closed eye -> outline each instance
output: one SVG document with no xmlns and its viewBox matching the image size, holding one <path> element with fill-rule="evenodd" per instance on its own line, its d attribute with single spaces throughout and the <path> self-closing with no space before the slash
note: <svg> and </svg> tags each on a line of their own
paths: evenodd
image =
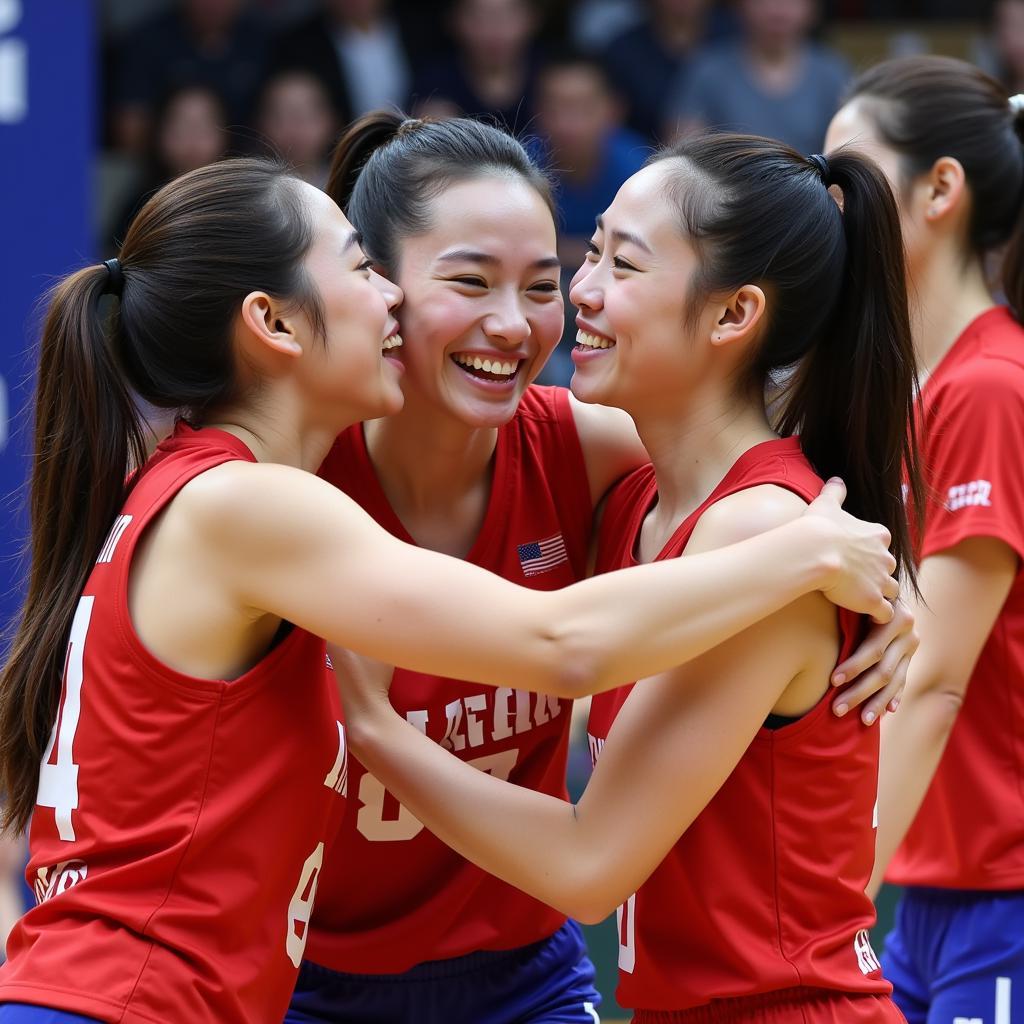
<svg viewBox="0 0 1024 1024">
<path fill-rule="evenodd" d="M 558 291 L 559 289 L 557 282 L 549 281 L 543 281 L 531 286 L 529 290 L 534 291 L 538 291 L 548 293 L 552 293 Z"/>
<path fill-rule="evenodd" d="M 613 266 L 617 269 L 622 270 L 637 271 L 637 268 L 621 257 L 613 257 Z"/>
<path fill-rule="evenodd" d="M 487 283 L 483 278 L 472 276 L 460 276 L 450 279 L 454 282 L 462 284 L 470 287 L 487 288 Z"/>
<path fill-rule="evenodd" d="M 596 262 L 601 256 L 596 244 L 592 241 L 588 241 L 586 244 L 586 259 L 591 262 Z"/>
</svg>

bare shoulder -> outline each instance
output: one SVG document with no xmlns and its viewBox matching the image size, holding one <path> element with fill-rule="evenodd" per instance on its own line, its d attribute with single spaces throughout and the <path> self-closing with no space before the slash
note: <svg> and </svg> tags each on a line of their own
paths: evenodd
<svg viewBox="0 0 1024 1024">
<path fill-rule="evenodd" d="M 279 540 L 296 530 L 308 530 L 313 523 L 327 516 L 334 518 L 357 506 L 340 491 L 311 473 L 281 464 L 232 461 L 205 471 L 184 486 L 174 502 L 174 512 L 185 520 L 198 539 L 231 546 L 254 541 L 271 534 Z"/>
<path fill-rule="evenodd" d="M 606 490 L 623 475 L 650 460 L 641 442 L 632 418 L 621 409 L 579 402 L 570 392 L 569 403 L 585 462 L 593 500 L 595 504 Z"/>
<path fill-rule="evenodd" d="M 694 553 L 727 546 L 769 531 L 799 518 L 805 511 L 807 503 L 791 490 L 772 484 L 765 484 L 748 488 L 728 496 L 715 503 L 702 514 L 687 546 L 687 552 Z"/>
</svg>

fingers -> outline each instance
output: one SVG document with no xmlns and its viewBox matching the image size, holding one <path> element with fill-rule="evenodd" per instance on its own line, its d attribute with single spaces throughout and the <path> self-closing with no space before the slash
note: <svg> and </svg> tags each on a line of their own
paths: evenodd
<svg viewBox="0 0 1024 1024">
<path fill-rule="evenodd" d="M 876 607 L 870 614 L 871 619 L 877 624 L 884 625 L 890 622 L 894 616 L 894 609 L 893 602 L 882 598 Z"/>
<path fill-rule="evenodd" d="M 890 647 L 877 665 L 839 693 L 833 702 L 833 711 L 838 717 L 844 715 L 851 709 L 861 705 L 861 719 L 865 725 L 871 725 L 880 719 L 885 710 L 894 711 L 899 706 L 906 683 L 910 659 L 910 654 L 902 653 L 894 647 Z"/>
<path fill-rule="evenodd" d="M 833 501 L 836 505 L 841 506 L 846 499 L 847 494 L 847 490 L 843 481 L 837 477 L 832 477 L 824 485 L 816 500 L 823 499 Z"/>
<path fill-rule="evenodd" d="M 900 594 L 900 587 L 896 579 L 890 576 L 884 582 L 882 588 L 882 593 L 885 598 L 895 603 Z"/>
</svg>

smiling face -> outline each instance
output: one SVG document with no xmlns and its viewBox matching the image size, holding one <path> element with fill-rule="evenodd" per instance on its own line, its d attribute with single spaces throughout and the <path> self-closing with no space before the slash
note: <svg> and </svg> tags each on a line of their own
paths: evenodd
<svg viewBox="0 0 1024 1024">
<path fill-rule="evenodd" d="M 303 267 L 319 293 L 324 316 L 325 338 L 317 338 L 312 324 L 304 316 L 299 340 L 308 355 L 300 361 L 305 397 L 328 408 L 345 409 L 351 420 L 368 419 L 396 413 L 404 404 L 400 384 L 402 366 L 396 355 L 402 345 L 393 313 L 403 297 L 399 288 L 375 272 L 360 247 L 358 234 L 338 207 L 322 192 L 302 182 L 300 188 L 317 230 Z"/>
<path fill-rule="evenodd" d="M 599 221 L 588 256 L 573 280 L 570 297 L 579 310 L 577 344 L 572 356 L 577 369 L 572 380 L 572 392 L 583 401 L 617 406 L 629 412 L 676 405 L 708 371 L 713 354 L 710 346 L 699 342 L 711 337 L 714 315 L 711 306 L 698 312 L 695 322 L 688 314 L 686 302 L 691 280 L 698 266 L 697 255 L 679 227 L 678 212 L 665 194 L 667 178 L 680 173 L 678 160 L 662 160 L 642 170 L 627 180 Z"/>
<path fill-rule="evenodd" d="M 547 205 L 532 185 L 509 175 L 490 175 L 451 186 L 429 204 L 430 227 L 427 232 L 399 241 L 396 278 L 406 297 L 400 313 L 404 343 L 400 354 L 407 370 L 403 386 L 408 396 L 442 410 L 470 427 L 498 427 L 511 419 L 528 384 L 537 374 L 560 339 L 564 317 L 553 220 Z"/>
</svg>

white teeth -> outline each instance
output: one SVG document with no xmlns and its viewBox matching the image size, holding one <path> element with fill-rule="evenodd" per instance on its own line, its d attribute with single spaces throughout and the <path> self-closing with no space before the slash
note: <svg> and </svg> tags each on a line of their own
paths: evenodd
<svg viewBox="0 0 1024 1024">
<path fill-rule="evenodd" d="M 580 329 L 578 330 L 576 338 L 577 344 L 587 347 L 599 349 L 606 349 L 614 346 L 615 343 L 606 338 L 603 338 Z"/>
<path fill-rule="evenodd" d="M 392 349 L 401 347 L 403 344 L 403 340 L 400 334 L 395 334 L 383 340 L 383 349 L 386 351 Z"/>
<path fill-rule="evenodd" d="M 504 361 L 484 358 L 480 356 L 467 354 L 457 354 L 452 357 L 459 364 L 469 368 L 504 376 L 511 376 L 516 373 L 520 360 Z"/>
</svg>

